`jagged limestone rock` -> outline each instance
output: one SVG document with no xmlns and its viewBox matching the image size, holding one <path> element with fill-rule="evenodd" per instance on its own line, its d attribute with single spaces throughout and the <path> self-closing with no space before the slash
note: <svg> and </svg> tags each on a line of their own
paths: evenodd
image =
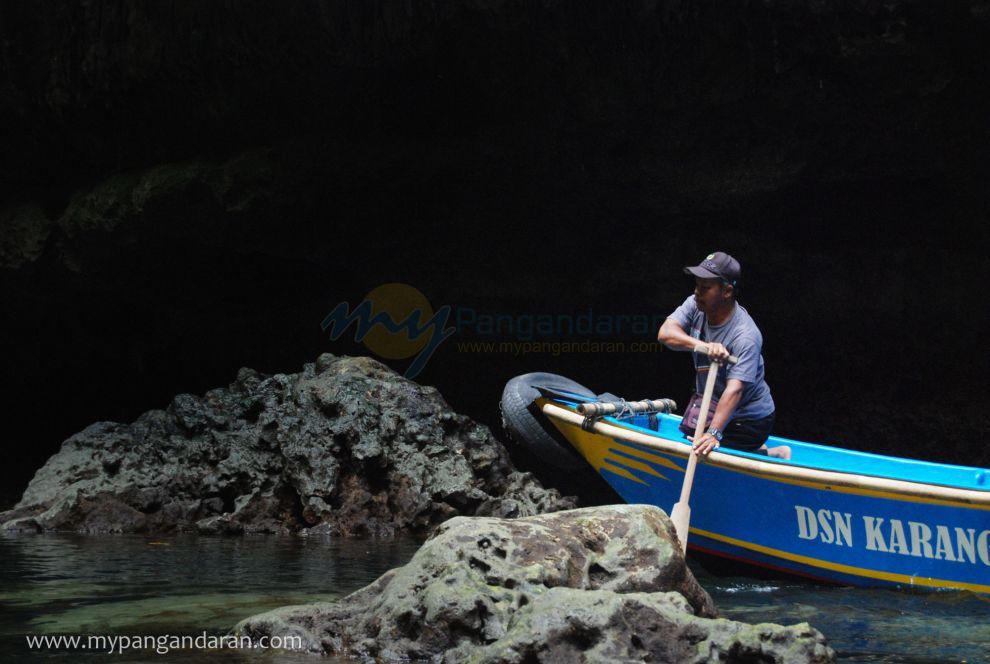
<svg viewBox="0 0 990 664">
<path fill-rule="evenodd" d="M 459 517 L 445 522 L 404 567 L 389 571 L 373 583 L 338 602 L 285 607 L 241 621 L 233 631 L 254 638 L 279 635 L 299 637 L 305 650 L 352 656 L 365 661 L 509 662 L 801 662 L 826 663 L 835 659 L 821 634 L 805 623 L 787 627 L 770 624 L 751 625 L 718 618 L 714 603 L 687 568 L 670 519 L 661 509 L 644 505 L 620 505 L 580 509 L 517 519 Z"/>
<path fill-rule="evenodd" d="M 0 522 L 6 530 L 74 530 L 92 532 L 128 532 L 184 530 L 218 533 L 297 531 L 314 527 L 326 534 L 385 535 L 401 531 L 424 532 L 452 516 L 463 514 L 521 516 L 574 507 L 574 501 L 544 488 L 530 475 L 515 471 L 504 447 L 486 427 L 453 412 L 435 389 L 411 382 L 372 359 L 324 355 L 297 374 L 267 376 L 243 368 L 232 385 L 200 396 L 179 394 L 165 410 L 149 410 L 131 424 L 99 422 L 69 438 L 37 473 L 14 510 L 0 514 Z"/>
</svg>

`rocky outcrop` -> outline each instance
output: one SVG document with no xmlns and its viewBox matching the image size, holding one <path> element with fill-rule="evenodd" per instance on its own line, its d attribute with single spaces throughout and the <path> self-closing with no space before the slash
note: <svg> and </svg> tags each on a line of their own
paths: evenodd
<svg viewBox="0 0 990 664">
<path fill-rule="evenodd" d="M 576 510 L 512 520 L 489 518 L 454 518 L 442 525 L 406 566 L 392 570 L 365 588 L 337 602 L 281 608 L 240 622 L 233 631 L 254 638 L 279 635 L 300 637 L 303 648 L 315 652 L 350 655 L 366 661 L 520 662 L 643 661 L 666 662 L 832 662 L 835 656 L 820 633 L 805 623 L 788 627 L 769 624 L 749 625 L 716 617 L 715 605 L 687 568 L 671 522 L 659 508 L 642 505 L 621 505 Z"/>
<path fill-rule="evenodd" d="M 38 471 L 14 510 L 0 514 L 4 529 L 132 532 L 197 529 L 202 532 L 280 532 L 301 530 L 341 535 L 390 534 L 400 531 L 424 531 L 455 515 L 470 514 L 515 517 L 574 507 L 573 501 L 541 486 L 532 476 L 515 471 L 502 444 L 483 426 L 453 412 L 435 389 L 408 381 L 372 359 L 324 355 L 297 374 L 268 376 L 243 368 L 229 388 L 211 390 L 202 396 L 177 395 L 167 409 L 148 411 L 131 424 L 97 422 L 67 440 L 59 451 Z"/>
</svg>

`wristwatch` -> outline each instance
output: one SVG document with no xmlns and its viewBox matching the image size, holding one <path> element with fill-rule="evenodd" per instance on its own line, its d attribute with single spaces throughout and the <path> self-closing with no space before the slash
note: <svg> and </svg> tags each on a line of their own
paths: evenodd
<svg viewBox="0 0 990 664">
<path fill-rule="evenodd" d="M 707 431 L 707 433 L 713 436 L 718 442 L 722 441 L 724 435 L 722 431 L 715 427 L 710 427 Z"/>
</svg>

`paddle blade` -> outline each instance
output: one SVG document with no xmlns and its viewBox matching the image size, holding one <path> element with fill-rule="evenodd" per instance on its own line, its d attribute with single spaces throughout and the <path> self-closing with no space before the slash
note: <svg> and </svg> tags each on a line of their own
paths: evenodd
<svg viewBox="0 0 990 664">
<path fill-rule="evenodd" d="M 688 536 L 691 510 L 688 502 L 677 502 L 672 509 L 670 516 L 682 548 L 682 553 L 686 553 L 686 549 Z"/>
</svg>

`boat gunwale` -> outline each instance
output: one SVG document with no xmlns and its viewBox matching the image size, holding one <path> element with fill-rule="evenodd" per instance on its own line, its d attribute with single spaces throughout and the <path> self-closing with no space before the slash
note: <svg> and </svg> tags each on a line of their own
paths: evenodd
<svg viewBox="0 0 990 664">
<path fill-rule="evenodd" d="M 700 461 L 707 464 L 766 477 L 792 481 L 809 481 L 867 491 L 888 492 L 915 498 L 929 499 L 990 508 L 990 491 L 986 491 L 830 470 L 823 470 L 791 463 L 754 460 L 718 451 L 714 451 Z M 606 437 L 622 439 L 627 442 L 652 448 L 684 458 L 690 454 L 690 447 L 683 443 L 656 436 L 651 436 L 617 425 L 597 420 L 591 424 L 590 429 Z M 548 401 L 540 408 L 545 415 L 581 427 L 587 418 L 557 403 Z"/>
</svg>

